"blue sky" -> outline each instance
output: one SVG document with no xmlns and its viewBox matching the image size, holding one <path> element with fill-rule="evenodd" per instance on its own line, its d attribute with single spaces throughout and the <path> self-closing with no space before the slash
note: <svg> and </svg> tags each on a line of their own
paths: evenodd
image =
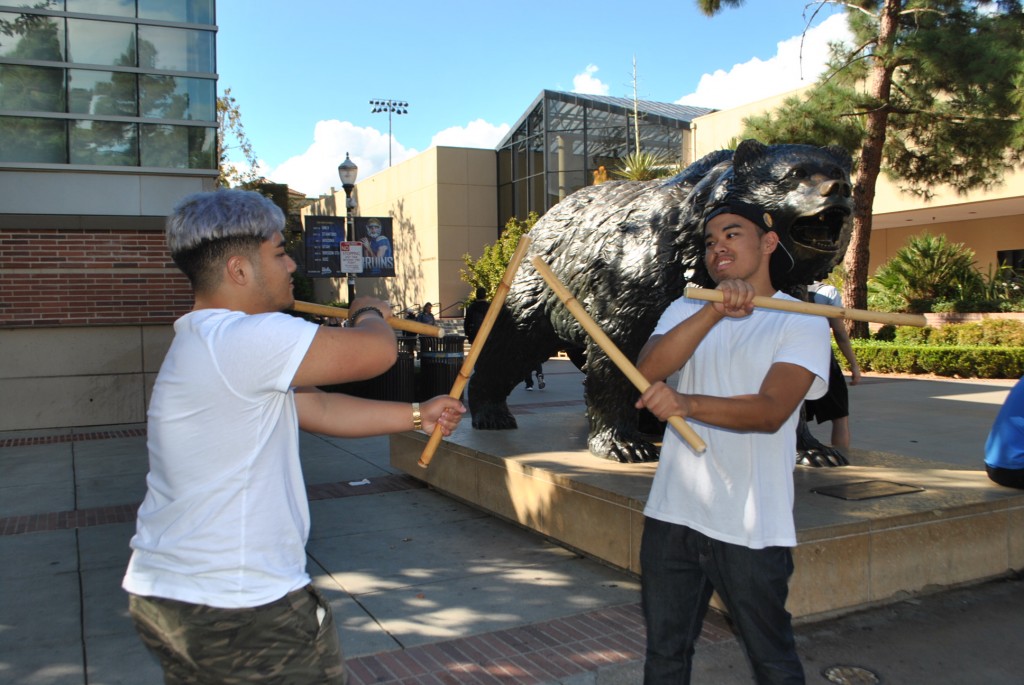
<svg viewBox="0 0 1024 685">
<path fill-rule="evenodd" d="M 460 0 L 361 2 L 334 0 L 292 0 L 284 6 L 272 0 L 221 0 L 217 6 L 219 95 L 229 88 L 239 104 L 246 133 L 267 177 L 313 196 L 339 186 L 336 168 L 349 151 L 362 180 L 388 166 L 388 115 L 371 113 L 370 99 L 395 99 L 409 102 L 408 115 L 393 115 L 391 155 L 395 164 L 434 145 L 493 148 L 543 89 L 633 97 L 633 60 L 637 69 L 637 95 L 642 99 L 725 109 L 812 83 L 822 68 L 828 41 L 845 37 L 845 20 L 838 10 L 826 5 L 812 20 L 811 14 L 820 4 L 806 0 L 748 0 L 740 9 L 727 9 L 714 18 L 703 17 L 693 0 L 610 1 Z"/>
</svg>

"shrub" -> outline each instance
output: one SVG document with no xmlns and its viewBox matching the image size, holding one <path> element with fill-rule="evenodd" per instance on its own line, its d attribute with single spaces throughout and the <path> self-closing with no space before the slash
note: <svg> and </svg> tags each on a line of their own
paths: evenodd
<svg viewBox="0 0 1024 685">
<path fill-rule="evenodd" d="M 927 344 L 929 341 L 934 329 L 928 326 L 921 327 L 909 326 L 900 326 L 895 328 L 891 340 L 901 344 Z"/>
<path fill-rule="evenodd" d="M 959 345 L 914 345 L 872 340 L 856 339 L 852 341 L 859 364 L 863 370 L 881 373 L 894 373 L 913 374 L 926 373 L 949 377 L 1020 378 L 1024 373 L 1024 347 L 1019 346 Z"/>
<path fill-rule="evenodd" d="M 481 257 L 475 260 L 466 252 L 462 257 L 466 269 L 460 269 L 460 278 L 471 286 L 471 291 L 475 293 L 476 288 L 481 287 L 487 291 L 488 299 L 493 299 L 501 280 L 516 249 L 521 236 L 529 232 L 540 218 L 536 212 L 530 212 L 527 219 L 522 222 L 513 217 L 508 220 L 498 239 L 494 244 L 485 246 Z"/>
<path fill-rule="evenodd" d="M 912 238 L 894 256 L 880 267 L 869 281 L 869 308 L 884 311 L 901 311 L 924 312 L 931 311 L 936 301 L 948 302 L 978 298 L 985 290 L 984 280 L 976 268 L 974 252 L 960 243 L 950 243 L 944 235 L 934 236 L 926 233 Z"/>
</svg>

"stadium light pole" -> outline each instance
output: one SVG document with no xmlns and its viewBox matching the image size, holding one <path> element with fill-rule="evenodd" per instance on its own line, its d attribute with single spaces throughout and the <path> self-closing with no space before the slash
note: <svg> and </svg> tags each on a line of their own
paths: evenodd
<svg viewBox="0 0 1024 685">
<path fill-rule="evenodd" d="M 387 112 L 389 123 L 389 168 L 392 163 L 392 156 L 391 152 L 392 142 L 392 114 L 404 115 L 408 113 L 409 103 L 404 101 L 375 99 L 368 102 L 372 105 L 371 113 L 380 113 Z"/>
<path fill-rule="evenodd" d="M 346 151 L 346 158 L 338 167 L 338 172 L 346 197 L 346 241 L 355 239 L 354 210 L 357 203 L 352 194 L 358 173 L 358 167 L 350 158 Z M 355 298 L 355 276 L 351 273 L 347 273 L 348 304 L 351 308 L 352 302 Z"/>
</svg>

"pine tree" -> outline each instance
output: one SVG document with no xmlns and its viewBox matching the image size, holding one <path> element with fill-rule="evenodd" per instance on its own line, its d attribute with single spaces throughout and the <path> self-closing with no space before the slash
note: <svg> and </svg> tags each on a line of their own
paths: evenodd
<svg viewBox="0 0 1024 685">
<path fill-rule="evenodd" d="M 746 120 L 744 135 L 768 142 L 798 142 L 841 145 L 855 154 L 854 234 L 845 258 L 844 300 L 850 307 L 866 308 L 872 210 L 879 174 L 886 173 L 905 190 L 928 199 L 935 184 L 947 184 L 960 192 L 993 187 L 1024 157 L 1024 126 L 1020 117 L 1024 98 L 1024 18 L 1019 0 L 846 0 L 821 0 L 812 4 L 815 13 L 827 4 L 846 8 L 854 46 L 835 46 L 829 67 L 817 83 L 801 96 L 788 99 L 778 111 Z M 724 6 L 740 7 L 744 0 L 697 0 L 698 7 L 710 17 Z M 868 324 L 848 322 L 854 335 L 866 336 Z"/>
</svg>

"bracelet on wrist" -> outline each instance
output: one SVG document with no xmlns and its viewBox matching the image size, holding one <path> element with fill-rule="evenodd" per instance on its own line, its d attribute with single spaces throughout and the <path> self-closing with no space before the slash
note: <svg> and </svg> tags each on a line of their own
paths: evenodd
<svg viewBox="0 0 1024 685">
<path fill-rule="evenodd" d="M 372 312 L 374 313 L 383 320 L 384 316 L 377 307 L 367 306 L 360 309 L 351 314 L 348 319 L 348 323 L 350 327 L 355 327 L 358 323 L 359 317 L 364 314 Z"/>
<path fill-rule="evenodd" d="M 421 415 L 420 406 L 418 402 L 412 402 L 412 408 L 413 430 L 422 430 L 422 419 Z"/>
</svg>

